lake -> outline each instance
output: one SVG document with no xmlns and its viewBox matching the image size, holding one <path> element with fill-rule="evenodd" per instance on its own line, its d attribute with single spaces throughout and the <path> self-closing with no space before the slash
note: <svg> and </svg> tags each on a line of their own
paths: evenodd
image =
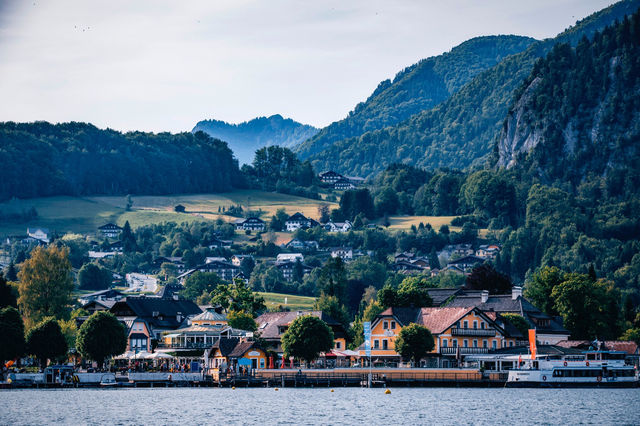
<svg viewBox="0 0 640 426">
<path fill-rule="evenodd" d="M 272 388 L 165 388 L 139 389 L 96 389 L 14 390 L 0 391 L 0 425 L 38 424 L 259 424 L 435 424 L 572 424 L 579 423 L 602 424 L 640 424 L 640 389 L 551 389 L 439 388 L 391 388 L 391 395 L 384 394 L 384 389 L 336 388 L 333 393 L 327 388 L 303 389 L 287 388 L 276 391 Z"/>
</svg>

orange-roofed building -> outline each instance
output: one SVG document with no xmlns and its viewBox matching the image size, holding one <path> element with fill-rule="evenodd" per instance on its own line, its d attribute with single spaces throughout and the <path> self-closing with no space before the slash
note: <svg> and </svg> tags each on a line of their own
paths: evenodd
<svg viewBox="0 0 640 426">
<path fill-rule="evenodd" d="M 505 323 L 498 317 L 493 318 L 474 307 L 395 308 L 387 308 L 372 321 L 371 354 L 374 363 L 396 363 L 401 360 L 400 356 L 395 350 L 395 339 L 402 327 L 415 323 L 428 328 L 434 337 L 435 346 L 429 357 L 428 363 L 422 363 L 430 366 L 447 367 L 456 365 L 458 359 L 465 355 L 487 353 L 491 350 L 514 345 L 515 340 L 505 328 Z M 361 348 L 359 352 L 361 356 L 365 356 L 365 351 Z"/>
</svg>

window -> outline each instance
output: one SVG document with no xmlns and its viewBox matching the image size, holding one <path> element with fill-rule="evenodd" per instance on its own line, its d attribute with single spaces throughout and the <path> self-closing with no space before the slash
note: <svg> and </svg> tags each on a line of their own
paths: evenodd
<svg viewBox="0 0 640 426">
<path fill-rule="evenodd" d="M 446 348 L 447 346 L 448 348 L 448 343 L 447 339 L 442 339 L 442 347 Z"/>
<path fill-rule="evenodd" d="M 374 349 L 378 349 L 379 347 L 379 340 L 375 339 L 374 342 Z"/>
<path fill-rule="evenodd" d="M 509 344 L 510 347 L 513 347 L 514 346 L 514 342 L 512 341 L 510 341 Z"/>
<path fill-rule="evenodd" d="M 452 347 L 456 348 L 458 345 L 458 341 L 454 339 L 452 339 Z"/>
<path fill-rule="evenodd" d="M 383 324 L 383 329 L 387 330 L 388 328 L 389 330 L 389 323 L 388 321 L 384 321 Z"/>
<path fill-rule="evenodd" d="M 468 321 L 464 321 L 463 324 L 463 328 L 467 329 L 468 327 Z"/>
<path fill-rule="evenodd" d="M 483 341 L 483 348 L 488 348 L 488 342 L 485 338 Z"/>
<path fill-rule="evenodd" d="M 481 323 L 480 326 L 481 324 L 481 329 L 485 329 L 485 322 L 481 322 Z"/>
<path fill-rule="evenodd" d="M 467 348 L 468 346 L 468 341 L 469 340 L 465 339 L 463 341 L 463 347 Z"/>
<path fill-rule="evenodd" d="M 337 349 L 341 349 L 341 342 L 337 341 L 336 343 L 335 341 L 335 348 Z"/>
<path fill-rule="evenodd" d="M 391 321 L 391 329 L 394 329 L 395 331 L 396 327 L 396 323 L 395 321 Z"/>
<path fill-rule="evenodd" d="M 478 342 L 475 338 L 473 341 L 473 347 L 476 348 L 478 347 Z"/>
<path fill-rule="evenodd" d="M 260 358 L 260 368 L 263 369 L 265 368 L 265 360 L 264 358 Z"/>
<path fill-rule="evenodd" d="M 382 342 L 382 348 L 383 350 L 387 350 L 388 348 L 388 341 L 387 339 L 383 339 Z"/>
<path fill-rule="evenodd" d="M 498 341 L 494 340 L 492 342 L 492 349 L 495 350 L 497 349 L 497 342 Z"/>
<path fill-rule="evenodd" d="M 476 329 L 478 328 L 478 323 L 477 321 L 473 321 L 473 328 Z"/>
</svg>

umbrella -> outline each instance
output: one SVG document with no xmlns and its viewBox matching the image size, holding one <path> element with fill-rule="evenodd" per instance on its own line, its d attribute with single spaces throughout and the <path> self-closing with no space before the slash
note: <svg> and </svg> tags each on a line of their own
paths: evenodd
<svg viewBox="0 0 640 426">
<path fill-rule="evenodd" d="M 173 359 L 174 357 L 166 353 L 160 352 L 156 352 L 149 357 L 152 359 Z"/>
<path fill-rule="evenodd" d="M 154 355 L 146 351 L 142 351 L 140 352 L 139 352 L 130 358 L 137 359 L 148 359 L 152 357 Z"/>
<path fill-rule="evenodd" d="M 132 359 L 134 355 L 134 352 L 132 351 L 127 351 L 122 354 L 115 357 L 113 358 L 116 359 Z"/>
</svg>

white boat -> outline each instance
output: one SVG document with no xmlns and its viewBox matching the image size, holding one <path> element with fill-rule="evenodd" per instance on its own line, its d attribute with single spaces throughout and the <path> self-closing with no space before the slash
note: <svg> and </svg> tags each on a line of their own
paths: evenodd
<svg viewBox="0 0 640 426">
<path fill-rule="evenodd" d="M 106 373 L 108 374 L 103 374 L 100 381 L 100 386 L 105 387 L 113 387 L 118 386 L 118 384 L 115 377 L 115 374 L 111 373 Z"/>
<path fill-rule="evenodd" d="M 514 387 L 599 387 L 633 387 L 638 386 L 638 372 L 636 368 L 625 363 L 625 353 L 614 351 L 588 351 L 580 355 L 569 355 L 562 357 L 538 356 L 533 359 L 529 356 L 519 360 L 517 368 L 509 371 L 507 382 L 507 386 Z"/>
</svg>

